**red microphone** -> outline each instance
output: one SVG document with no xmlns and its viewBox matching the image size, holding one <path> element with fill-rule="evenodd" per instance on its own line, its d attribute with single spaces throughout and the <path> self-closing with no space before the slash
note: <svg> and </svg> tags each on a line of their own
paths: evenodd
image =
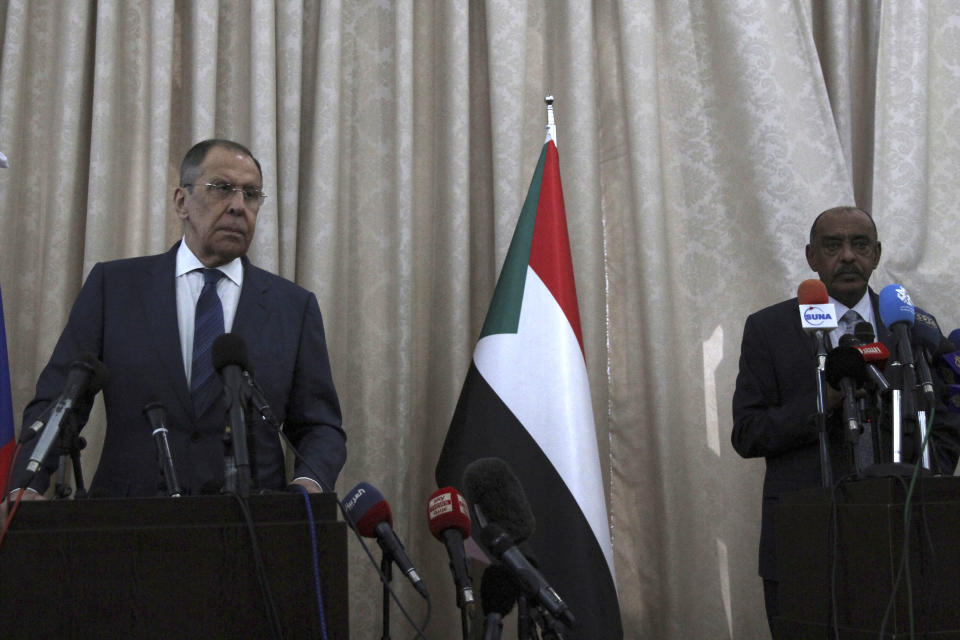
<svg viewBox="0 0 960 640">
<path fill-rule="evenodd" d="M 824 304 L 829 303 L 829 298 L 826 286 L 820 279 L 807 279 L 798 286 L 797 295 L 799 304 L 803 305 Z"/>
<path fill-rule="evenodd" d="M 433 536 L 445 544 L 450 560 L 449 564 L 456 588 L 457 606 L 462 610 L 468 606 L 472 608 L 474 600 L 471 575 L 464 548 L 464 539 L 470 537 L 471 527 L 467 503 L 464 497 L 453 487 L 444 487 L 431 494 L 427 504 L 428 527 Z"/>
</svg>

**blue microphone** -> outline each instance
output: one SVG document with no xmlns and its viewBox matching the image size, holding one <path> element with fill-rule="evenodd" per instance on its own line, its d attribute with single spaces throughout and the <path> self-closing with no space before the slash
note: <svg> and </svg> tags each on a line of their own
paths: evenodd
<svg viewBox="0 0 960 640">
<path fill-rule="evenodd" d="M 909 334 L 909 328 L 915 325 L 915 308 L 909 295 L 903 286 L 898 284 L 890 284 L 883 288 L 879 295 L 879 310 L 883 323 L 895 334 L 901 363 L 908 366 L 913 366 L 913 357 Z"/>
</svg>

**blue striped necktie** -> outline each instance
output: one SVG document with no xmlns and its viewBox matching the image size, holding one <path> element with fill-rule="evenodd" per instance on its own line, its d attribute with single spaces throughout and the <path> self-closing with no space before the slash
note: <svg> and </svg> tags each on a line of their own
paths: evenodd
<svg viewBox="0 0 960 640">
<path fill-rule="evenodd" d="M 194 407 L 194 414 L 197 418 L 208 408 L 222 387 L 214 372 L 210 351 L 213 343 L 217 337 L 224 333 L 223 308 L 216 288 L 218 281 L 225 275 L 218 269 L 204 268 L 202 272 L 204 277 L 204 285 L 197 302 L 195 318 L 191 376 L 191 394 Z"/>
</svg>

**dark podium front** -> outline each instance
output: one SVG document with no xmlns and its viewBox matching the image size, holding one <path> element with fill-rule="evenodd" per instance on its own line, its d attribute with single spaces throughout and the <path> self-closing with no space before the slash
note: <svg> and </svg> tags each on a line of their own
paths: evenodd
<svg viewBox="0 0 960 640">
<path fill-rule="evenodd" d="M 778 639 L 833 638 L 833 610 L 835 606 L 840 639 L 878 639 L 884 616 L 888 617 L 882 638 L 910 638 L 909 595 L 912 590 L 914 629 L 917 638 L 960 638 L 960 478 L 919 478 L 912 497 L 909 527 L 904 526 L 905 497 L 909 479 L 879 478 L 860 480 L 838 486 L 834 491 L 820 488 L 781 495 L 777 511 L 776 524 L 780 616 L 774 621 Z M 894 588 L 906 544 L 910 571 L 903 573 L 895 593 Z M 835 528 L 830 522 L 835 512 Z"/>
<path fill-rule="evenodd" d="M 255 571 L 249 531 L 236 498 L 228 495 L 175 498 L 111 499 L 22 503 L 0 551 L 0 634 L 9 638 L 270 638 L 273 634 Z M 285 638 L 322 638 L 316 595 L 309 523 L 304 496 L 292 494 L 252 496 L 249 501 L 256 537 Z M 331 494 L 311 495 L 328 638 L 348 638 L 346 524 L 337 521 L 336 497 Z"/>
</svg>

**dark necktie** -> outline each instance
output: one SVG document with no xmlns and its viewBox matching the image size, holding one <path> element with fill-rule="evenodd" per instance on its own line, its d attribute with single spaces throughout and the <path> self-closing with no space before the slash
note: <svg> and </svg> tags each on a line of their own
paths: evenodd
<svg viewBox="0 0 960 640">
<path fill-rule="evenodd" d="M 219 269 L 203 269 L 204 285 L 197 302 L 195 317 L 191 378 L 191 392 L 195 416 L 199 417 L 209 406 L 221 389 L 221 384 L 214 373 L 210 350 L 217 337 L 224 333 L 224 322 L 222 305 L 216 287 L 223 274 Z"/>
</svg>

